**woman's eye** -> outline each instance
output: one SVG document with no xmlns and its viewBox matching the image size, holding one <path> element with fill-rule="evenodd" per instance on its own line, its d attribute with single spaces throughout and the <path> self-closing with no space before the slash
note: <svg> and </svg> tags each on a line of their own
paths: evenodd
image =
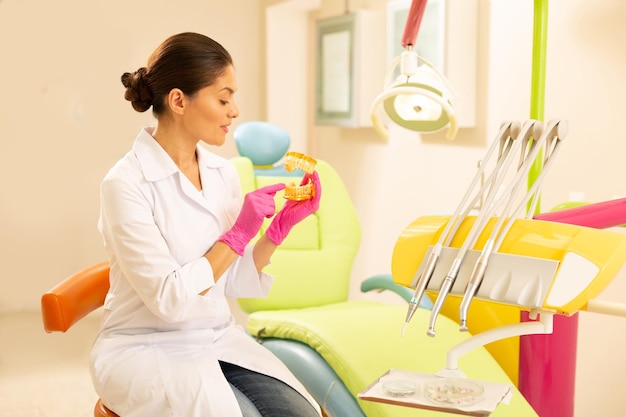
<svg viewBox="0 0 626 417">
<path fill-rule="evenodd" d="M 220 100 L 223 105 L 226 105 L 230 103 L 230 101 L 228 100 Z"/>
</svg>

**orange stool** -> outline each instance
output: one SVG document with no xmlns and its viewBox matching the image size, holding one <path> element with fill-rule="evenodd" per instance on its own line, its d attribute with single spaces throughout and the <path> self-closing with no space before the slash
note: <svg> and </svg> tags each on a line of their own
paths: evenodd
<svg viewBox="0 0 626 417">
<path fill-rule="evenodd" d="M 65 332 L 78 321 L 91 312 L 102 306 L 109 287 L 109 262 L 103 262 L 77 272 L 66 279 L 44 294 L 41 299 L 41 306 L 45 332 Z M 107 408 L 99 399 L 94 408 L 94 417 L 120 417 Z"/>
<path fill-rule="evenodd" d="M 102 403 L 100 399 L 99 399 L 96 404 L 95 408 L 94 409 L 94 417 L 120 417 L 105 406 Z"/>
</svg>

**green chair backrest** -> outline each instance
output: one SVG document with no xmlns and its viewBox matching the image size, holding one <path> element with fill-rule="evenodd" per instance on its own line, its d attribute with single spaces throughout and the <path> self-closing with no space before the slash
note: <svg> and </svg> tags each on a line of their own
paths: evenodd
<svg viewBox="0 0 626 417">
<path fill-rule="evenodd" d="M 281 246 L 277 249 L 265 271 L 276 278 L 268 297 L 264 298 L 247 298 L 239 300 L 240 307 L 247 313 L 263 310 L 274 310 L 310 307 L 345 301 L 348 297 L 352 265 L 360 244 L 361 229 L 357 214 L 346 189 L 339 175 L 328 163 L 319 160 L 316 169 L 319 175 L 322 187 L 322 194 L 319 210 L 294 227 Z M 252 162 L 247 157 L 236 157 L 232 160 L 239 173 L 243 194 L 269 184 L 281 182 L 300 182 L 300 177 L 266 176 L 255 172 Z M 281 209 L 285 201 L 282 192 L 276 195 L 276 211 Z M 271 223 L 269 218 L 262 228 L 261 233 Z"/>
</svg>

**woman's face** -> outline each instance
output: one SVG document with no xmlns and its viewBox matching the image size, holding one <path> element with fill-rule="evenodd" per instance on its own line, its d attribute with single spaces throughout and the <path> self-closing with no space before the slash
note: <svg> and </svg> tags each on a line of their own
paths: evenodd
<svg viewBox="0 0 626 417">
<path fill-rule="evenodd" d="M 194 97 L 190 98 L 189 105 L 185 112 L 185 125 L 190 135 L 196 140 L 200 140 L 210 145 L 221 146 L 224 142 L 233 118 L 238 117 L 239 113 L 238 109 L 234 102 L 234 94 L 237 89 L 235 74 L 233 66 L 228 66 L 221 77 L 220 77 L 211 85 L 199 90 Z"/>
</svg>

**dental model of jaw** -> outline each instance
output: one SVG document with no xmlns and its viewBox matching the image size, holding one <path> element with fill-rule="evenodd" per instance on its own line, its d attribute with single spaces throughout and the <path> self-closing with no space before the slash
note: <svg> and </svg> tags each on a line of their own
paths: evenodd
<svg viewBox="0 0 626 417">
<path fill-rule="evenodd" d="M 285 155 L 285 159 L 284 166 L 286 171 L 292 172 L 296 169 L 300 169 L 306 173 L 311 174 L 314 172 L 317 162 L 315 159 L 298 152 L 287 152 Z M 286 185 L 284 192 L 284 196 L 286 199 L 299 201 L 313 198 L 315 195 L 315 189 L 311 181 L 303 185 L 297 185 L 293 182 Z"/>
</svg>

